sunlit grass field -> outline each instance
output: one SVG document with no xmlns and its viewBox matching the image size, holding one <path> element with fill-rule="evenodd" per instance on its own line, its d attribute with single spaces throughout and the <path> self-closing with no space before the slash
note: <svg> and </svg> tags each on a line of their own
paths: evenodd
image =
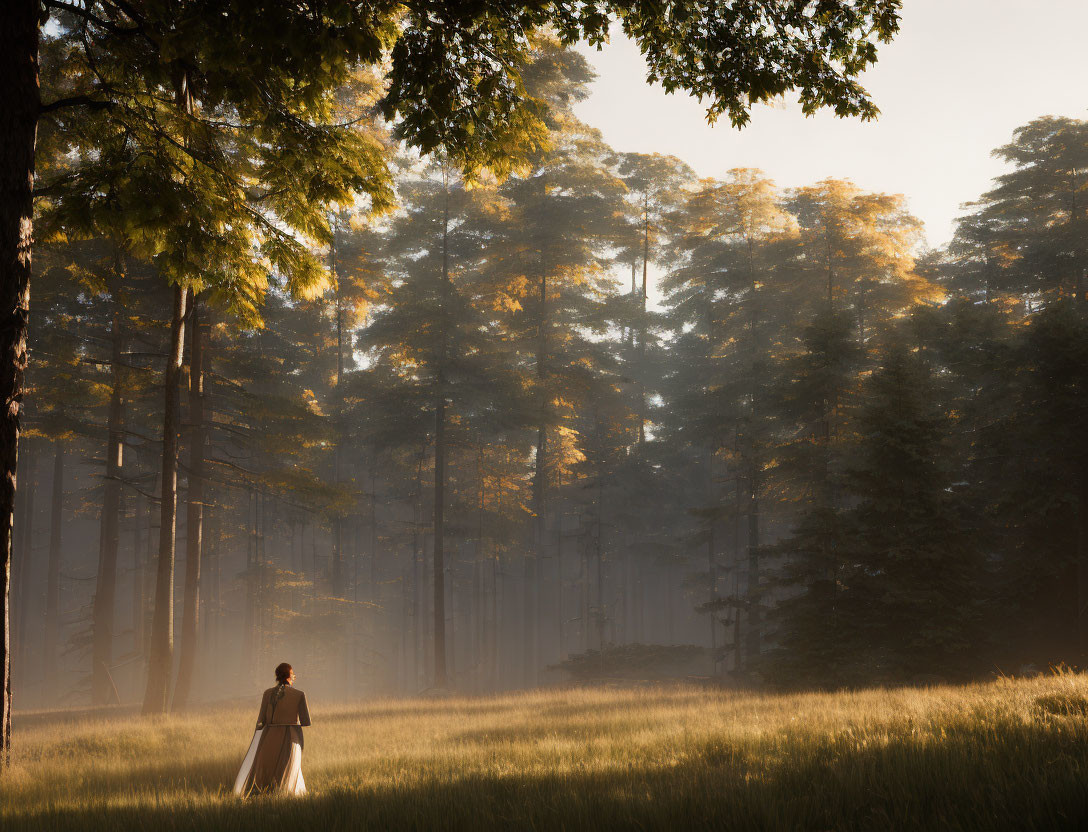
<svg viewBox="0 0 1088 832">
<path fill-rule="evenodd" d="M 222 707 L 151 720 L 127 711 L 16 713 L 16 754 L 0 785 L 0 829 L 202 830 L 603 829 L 827 830 L 836 829 L 1047 830 L 1088 828 L 1088 675 L 1065 672 L 1027 679 L 1004 679 L 972 685 L 775 695 L 692 688 L 547 690 L 482 698 L 414 699 L 335 705 L 310 702 L 314 725 L 306 730 L 303 769 L 310 793 L 302 798 L 235 799 L 229 789 L 252 732 L 254 707 Z"/>
</svg>

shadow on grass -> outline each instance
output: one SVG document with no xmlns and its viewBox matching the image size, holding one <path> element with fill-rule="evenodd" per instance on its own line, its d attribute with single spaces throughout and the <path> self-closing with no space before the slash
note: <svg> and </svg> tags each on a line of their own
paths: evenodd
<svg viewBox="0 0 1088 832">
<path fill-rule="evenodd" d="M 920 742 L 909 736 L 870 738 L 859 748 L 854 740 L 828 738 L 791 746 L 791 738 L 779 736 L 768 750 L 730 745 L 720 738 L 679 750 L 673 764 L 661 767 L 620 766 L 607 770 L 574 770 L 541 776 L 481 775 L 412 781 L 376 789 L 322 791 L 320 787 L 303 799 L 263 798 L 243 802 L 194 791 L 191 805 L 110 806 L 110 793 L 100 794 L 101 804 L 86 812 L 51 810 L 21 811 L 17 805 L 0 806 L 3 830 L 263 830 L 291 828 L 302 830 L 551 830 L 645 829 L 650 830 L 1068 830 L 1088 828 L 1088 746 L 1083 725 L 1011 722 L 998 725 L 952 725 L 940 741 Z"/>
<path fill-rule="evenodd" d="M 322 717 L 322 722 L 348 721 L 355 722 L 360 718 L 380 720 L 394 720 L 445 711 L 452 713 L 479 716 L 529 715 L 534 719 L 556 716 L 565 719 L 584 715 L 589 716 L 630 707 L 648 710 L 660 705 L 681 707 L 691 703 L 707 701 L 706 691 L 685 689 L 678 693 L 648 695 L 639 689 L 632 692 L 615 694 L 608 702 L 573 703 L 564 701 L 552 704 L 532 705 L 523 700 L 497 696 L 493 698 L 488 697 L 418 700 L 406 705 L 393 703 L 380 705 L 330 704 Z M 570 688 L 572 695 L 577 697 L 582 688 Z"/>
</svg>

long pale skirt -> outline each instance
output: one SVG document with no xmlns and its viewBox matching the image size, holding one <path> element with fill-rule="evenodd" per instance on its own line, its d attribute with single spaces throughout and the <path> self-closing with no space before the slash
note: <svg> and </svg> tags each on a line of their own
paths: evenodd
<svg viewBox="0 0 1088 832">
<path fill-rule="evenodd" d="M 301 726 L 292 725 L 268 725 L 255 731 L 252 741 L 238 773 L 234 786 L 234 794 L 244 797 L 255 792 L 271 792 L 302 796 L 307 792 L 301 768 L 303 743 Z"/>
</svg>

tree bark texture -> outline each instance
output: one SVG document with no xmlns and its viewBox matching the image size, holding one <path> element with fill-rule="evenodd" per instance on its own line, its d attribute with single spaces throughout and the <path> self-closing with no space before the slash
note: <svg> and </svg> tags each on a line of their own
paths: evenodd
<svg viewBox="0 0 1088 832">
<path fill-rule="evenodd" d="M 123 277 L 118 269 L 111 293 L 112 319 L 111 346 L 111 391 L 107 421 L 108 438 L 100 526 L 100 544 L 98 569 L 92 616 L 93 628 L 92 663 L 92 702 L 96 705 L 106 704 L 114 699 L 114 687 L 110 677 L 114 639 L 117 567 L 120 532 L 121 477 L 124 441 L 124 399 L 122 361 L 124 341 L 122 310 L 118 284 Z"/>
<path fill-rule="evenodd" d="M 47 568 L 45 610 L 45 675 L 46 685 L 54 700 L 57 692 L 60 631 L 60 580 L 62 549 L 63 512 L 64 446 L 60 441 L 55 441 L 51 496 L 50 530 Z"/>
<path fill-rule="evenodd" d="M 38 50 L 40 5 L 36 0 L 9 0 L 4 6 L 0 31 L 0 214 L 0 400 L 3 404 L 0 410 L 0 765 L 5 764 L 10 754 L 12 693 L 11 681 L 10 588 L 14 508 L 23 378 L 27 359 L 26 344 L 31 266 L 34 166 L 37 123 L 40 105 L 38 70 Z"/>
<path fill-rule="evenodd" d="M 445 462 L 446 450 L 445 424 L 446 392 L 445 364 L 447 359 L 448 337 L 446 316 L 448 312 L 449 288 L 449 269 L 448 246 L 449 224 L 449 190 L 447 181 L 443 228 L 441 289 L 442 351 L 436 379 L 435 426 L 434 498 L 433 517 L 434 539 L 433 545 L 434 633 L 434 687 L 443 689 L 447 684 L 447 657 L 445 624 L 444 547 Z"/>
<path fill-rule="evenodd" d="M 179 382 L 182 369 L 187 292 L 182 286 L 175 286 L 171 326 L 170 350 L 164 376 L 164 422 L 161 473 L 160 529 L 147 686 L 143 706 L 144 714 L 163 713 L 168 710 L 169 685 L 173 662 L 174 576 L 176 532 L 179 410 Z"/>
<path fill-rule="evenodd" d="M 199 317 L 199 300 L 190 293 L 191 308 L 188 322 L 190 346 L 189 385 L 189 405 L 190 439 L 186 512 L 186 562 L 179 669 L 172 707 L 175 711 L 184 709 L 189 701 L 198 646 L 200 589 L 203 553 L 205 450 L 206 440 L 204 378 L 206 338 L 205 328 Z"/>
</svg>

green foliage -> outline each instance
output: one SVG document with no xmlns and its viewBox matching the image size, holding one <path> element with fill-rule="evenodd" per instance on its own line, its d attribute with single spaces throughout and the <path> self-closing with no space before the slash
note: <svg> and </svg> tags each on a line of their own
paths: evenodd
<svg viewBox="0 0 1088 832">
<path fill-rule="evenodd" d="M 344 108 L 337 92 L 357 81 L 350 64 L 354 56 L 377 59 L 380 37 L 353 29 L 343 37 L 322 29 L 323 21 L 276 3 L 240 6 L 219 17 L 199 7 L 152 3 L 135 10 L 125 4 L 104 4 L 115 19 L 91 20 L 72 8 L 61 14 L 57 33 L 44 44 L 56 62 L 54 97 L 83 96 L 103 105 L 56 111 L 50 142 L 64 148 L 64 155 L 43 188 L 56 208 L 55 221 L 70 235 L 111 234 L 125 250 L 152 261 L 165 280 L 211 293 L 247 322 L 256 325 L 270 271 L 284 274 L 293 296 L 311 298 L 329 286 L 328 274 L 311 248 L 331 238 L 325 206 L 366 198 L 372 211 L 388 210 L 392 196 L 386 151 L 373 119 Z M 328 11 L 331 20 L 355 9 L 347 3 Z M 302 51 L 294 39 L 305 33 L 314 38 Z"/>
<path fill-rule="evenodd" d="M 920 225 L 901 199 L 832 179 L 785 192 L 755 169 L 697 182 L 680 159 L 616 152 L 572 113 L 593 73 L 566 41 L 602 37 L 612 16 L 642 45 L 655 78 L 711 96 L 710 111 L 742 124 L 749 104 L 797 89 L 804 104 L 867 116 L 875 112 L 855 78 L 872 61 L 872 43 L 895 32 L 898 2 L 803 5 L 747 2 L 722 10 L 692 6 L 457 4 L 434 7 L 226 4 L 221 27 L 208 3 L 99 3 L 58 10 L 42 52 L 46 99 L 76 97 L 92 106 L 46 108 L 41 171 L 43 265 L 28 424 L 37 437 L 74 443 L 100 439 L 109 382 L 101 348 L 115 333 L 109 310 L 121 303 L 126 337 L 126 426 L 136 458 L 125 484 L 148 496 L 157 474 L 152 425 L 163 416 L 148 383 L 161 357 L 167 284 L 188 285 L 212 303 L 208 364 L 208 506 L 248 613 L 267 600 L 270 630 L 300 647 L 324 640 L 321 662 L 358 669 L 356 649 L 376 632 L 417 640 L 433 514 L 436 414 L 443 413 L 448 584 L 461 616 L 465 565 L 472 569 L 472 627 L 485 630 L 487 593 L 512 576 L 528 606 L 519 629 L 543 628 L 553 599 L 561 648 L 582 650 L 563 665 L 574 674 L 666 672 L 662 664 L 702 648 L 647 647 L 632 623 L 648 595 L 707 613 L 715 669 L 783 685 L 851 685 L 977 674 L 992 664 L 1079 656 L 1088 640 L 1081 576 L 1086 556 L 1088 335 L 1083 304 L 1084 123 L 1050 118 L 1027 124 L 999 154 L 1015 165 L 962 221 L 949 251 L 919 253 Z M 637 277 L 663 265 L 664 312 L 648 310 Z M 290 570 L 264 549 L 265 536 L 290 535 Z M 425 151 L 392 173 L 396 138 Z M 577 577 L 554 566 L 561 557 L 580 558 Z"/>
<path fill-rule="evenodd" d="M 994 187 L 969 207 L 973 209 L 958 222 L 956 236 L 950 247 L 954 257 L 949 277 L 959 288 L 991 300 L 1048 301 L 1061 297 L 1084 297 L 1088 251 L 1085 246 L 1085 219 L 1088 208 L 1088 122 L 1065 118 L 1043 117 L 1016 129 L 1012 142 L 995 150 L 994 155 L 1013 165 L 1011 171 L 996 177 Z"/>
</svg>

